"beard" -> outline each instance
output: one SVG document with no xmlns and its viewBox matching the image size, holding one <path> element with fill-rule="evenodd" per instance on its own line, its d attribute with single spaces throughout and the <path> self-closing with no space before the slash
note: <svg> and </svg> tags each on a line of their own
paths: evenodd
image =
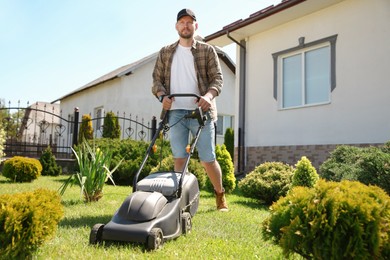
<svg viewBox="0 0 390 260">
<path fill-rule="evenodd" d="M 190 31 L 186 31 L 186 33 L 183 29 L 183 31 L 179 32 L 178 33 L 181 38 L 186 39 L 191 39 L 193 37 L 194 33 Z"/>
</svg>

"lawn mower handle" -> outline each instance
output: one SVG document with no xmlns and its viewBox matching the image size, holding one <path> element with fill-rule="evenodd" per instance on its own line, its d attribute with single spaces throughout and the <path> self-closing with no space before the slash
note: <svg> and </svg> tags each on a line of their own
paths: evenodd
<svg viewBox="0 0 390 260">
<path fill-rule="evenodd" d="M 193 97 L 197 98 L 197 101 L 199 101 L 201 97 L 201 96 L 198 95 L 194 93 L 178 93 L 176 94 L 171 94 L 167 95 L 168 98 L 177 97 Z"/>
</svg>

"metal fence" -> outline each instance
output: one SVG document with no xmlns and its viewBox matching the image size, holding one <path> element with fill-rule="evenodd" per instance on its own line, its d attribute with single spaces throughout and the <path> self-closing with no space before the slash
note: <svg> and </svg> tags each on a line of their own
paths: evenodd
<svg viewBox="0 0 390 260">
<path fill-rule="evenodd" d="M 5 152 L 6 157 L 23 156 L 38 158 L 49 145 L 53 153 L 57 159 L 67 159 L 72 157 L 72 153 L 71 148 L 78 143 L 78 134 L 81 123 L 79 116 L 79 111 L 75 107 L 74 114 L 64 118 L 58 104 L 51 104 L 38 102 L 30 106 L 24 107 L 20 107 L 19 103 L 17 107 L 12 107 L 10 103 L 7 107 L 0 103 L 1 123 L 6 134 Z M 131 114 L 128 116 L 124 113 L 120 116 L 118 111 L 117 116 L 121 131 L 120 139 L 127 139 L 142 140 L 146 141 L 151 140 L 156 130 L 156 119 L 154 116 L 150 122 L 145 123 L 143 118 L 140 119 L 136 116 L 134 120 Z M 103 134 L 103 124 L 105 115 L 99 117 L 91 118 L 94 131 L 94 138 L 100 138 Z"/>
</svg>

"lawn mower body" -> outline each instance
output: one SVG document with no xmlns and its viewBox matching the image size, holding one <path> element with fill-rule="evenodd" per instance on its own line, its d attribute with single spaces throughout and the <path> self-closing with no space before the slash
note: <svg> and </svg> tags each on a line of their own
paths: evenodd
<svg viewBox="0 0 390 260">
<path fill-rule="evenodd" d="M 152 250 L 160 248 L 164 241 L 176 238 L 182 234 L 188 233 L 192 227 L 192 218 L 195 214 L 198 208 L 199 200 L 199 188 L 197 179 L 193 174 L 187 171 L 188 164 L 204 124 L 200 124 L 198 131 L 192 142 L 186 163 L 182 172 L 157 172 L 150 175 L 139 181 L 138 178 L 157 138 L 164 129 L 165 119 L 163 119 L 157 131 L 152 140 L 145 157 L 133 181 L 133 193 L 128 196 L 114 215 L 109 223 L 105 224 L 95 224 L 92 229 L 90 235 L 90 243 L 95 244 L 104 241 L 116 241 L 145 243 L 148 249 Z M 201 113 L 196 115 L 199 122 L 206 120 Z M 187 94 L 181 94 L 181 96 L 187 96 Z"/>
</svg>

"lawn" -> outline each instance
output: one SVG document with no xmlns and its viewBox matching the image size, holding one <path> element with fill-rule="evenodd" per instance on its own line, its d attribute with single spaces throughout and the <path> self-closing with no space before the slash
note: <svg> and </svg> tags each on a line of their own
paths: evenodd
<svg viewBox="0 0 390 260">
<path fill-rule="evenodd" d="M 104 197 L 99 201 L 94 203 L 86 204 L 81 200 L 79 188 L 75 186 L 67 189 L 63 197 L 63 202 L 66 214 L 60 223 L 55 237 L 48 241 L 34 254 L 33 259 L 141 259 L 284 259 L 281 248 L 263 240 L 261 233 L 261 223 L 269 213 L 267 207 L 262 206 L 254 200 L 241 196 L 238 192 L 228 195 L 227 199 L 231 211 L 223 213 L 215 210 L 215 200 L 212 193 L 202 191 L 198 211 L 193 220 L 193 228 L 190 234 L 165 243 L 162 249 L 155 251 L 147 251 L 143 245 L 122 243 L 104 243 L 98 246 L 89 245 L 89 234 L 92 226 L 97 223 L 107 223 L 126 197 L 131 191 L 131 187 L 115 186 L 106 185 L 104 189 Z M 9 183 L 4 177 L 0 175 L 0 194 L 28 191 L 43 187 L 56 191 L 67 177 L 63 176 L 57 177 L 49 177 L 43 176 L 31 183 Z M 293 259 L 301 259 L 298 255 Z"/>
</svg>

